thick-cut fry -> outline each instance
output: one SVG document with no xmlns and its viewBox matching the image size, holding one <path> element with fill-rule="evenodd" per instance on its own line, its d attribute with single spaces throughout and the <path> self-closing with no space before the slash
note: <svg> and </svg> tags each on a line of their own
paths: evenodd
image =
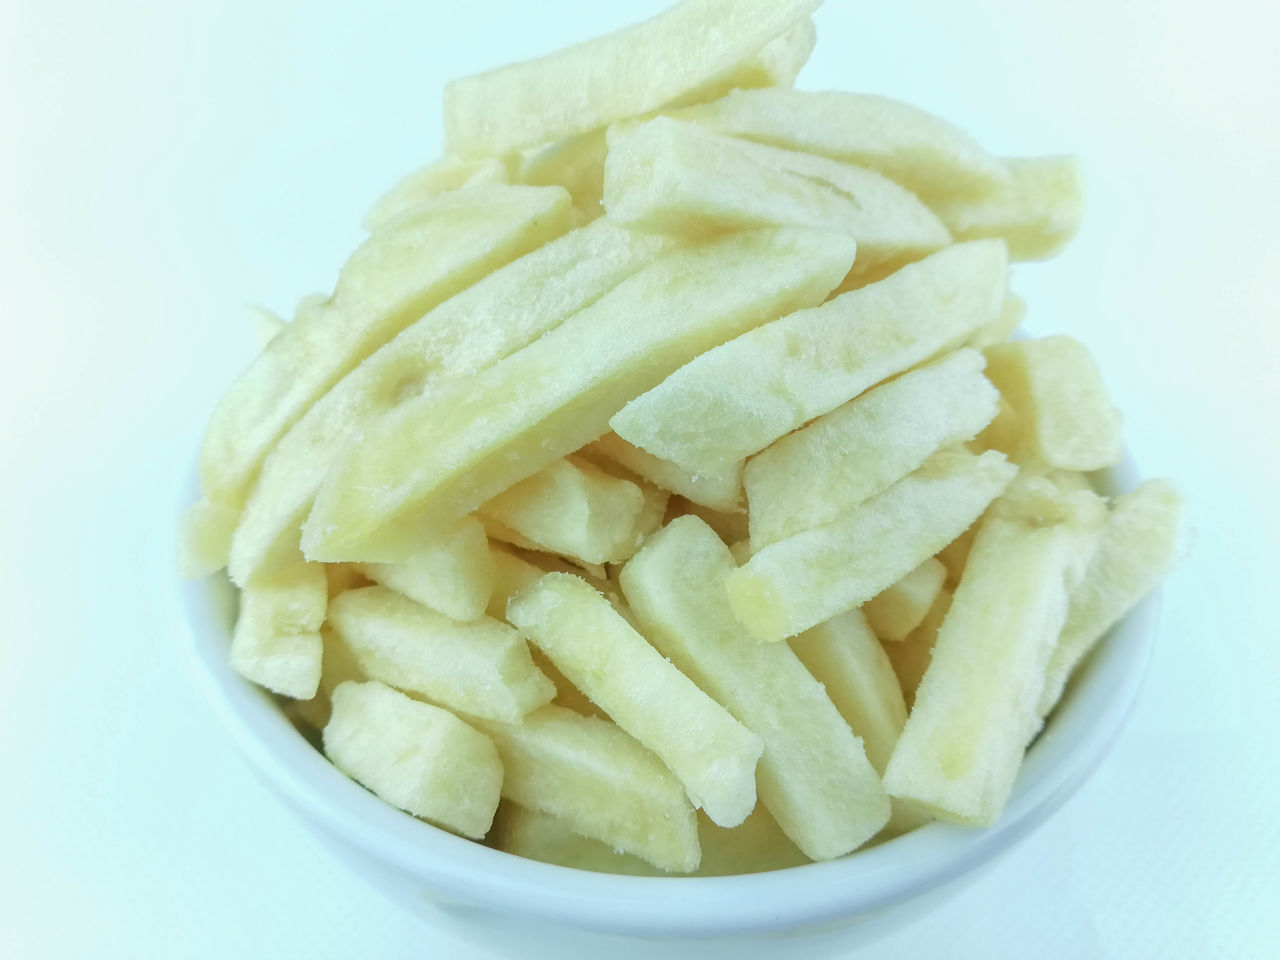
<svg viewBox="0 0 1280 960">
<path fill-rule="evenodd" d="M 1148 480 L 1131 493 L 1118 497 L 1099 543 L 1081 581 L 1071 593 L 1066 621 L 1050 660 L 1044 690 L 1037 710 L 1044 716 L 1056 705 L 1074 668 L 1109 629 L 1151 591 L 1172 566 L 1176 556 L 1181 523 L 1181 502 L 1176 490 L 1164 480 Z"/>
<path fill-rule="evenodd" d="M 992 825 L 1002 812 L 1026 748 L 1040 723 L 1037 707 L 1044 688 L 1046 666 L 1067 611 L 1065 576 L 1072 547 L 1072 532 L 1064 517 L 1035 515 L 1017 493 L 993 505 L 977 535 L 963 575 L 934 645 L 931 661 L 916 693 L 911 712 L 885 774 L 885 788 L 895 797 L 909 800 L 942 819 L 973 825 Z"/>
<path fill-rule="evenodd" d="M 611 461 L 644 478 L 661 488 L 672 491 L 688 500 L 721 512 L 736 512 L 742 508 L 742 471 L 738 466 L 722 472 L 693 473 L 669 461 L 665 461 L 623 440 L 611 431 L 585 448 L 581 454 L 598 462 Z"/>
<path fill-rule="evenodd" d="M 916 468 L 938 449 L 972 439 L 997 414 L 998 392 L 982 374 L 985 361 L 977 351 L 961 350 L 931 365 L 916 369 L 869 391 L 771 445 L 748 461 L 743 476 L 749 504 L 752 548 L 755 552 L 777 541 L 832 520 L 880 492 Z"/>
<path fill-rule="evenodd" d="M 616 433 L 629 442 L 694 471 L 722 469 L 758 451 L 813 418 L 825 414 L 880 381 L 959 344 L 976 329 L 993 320 L 1004 298 L 1007 266 L 1003 246 L 997 240 L 952 246 L 875 284 L 847 293 L 814 309 L 803 310 L 749 332 L 692 360 L 650 391 L 628 404 L 609 422 Z"/>
<path fill-rule="evenodd" d="M 525 807 L 561 818 L 576 833 L 602 841 L 616 851 L 632 854 L 665 871 L 687 874 L 698 867 L 700 856 L 695 814 L 680 783 L 657 757 L 611 722 L 583 716 L 553 704 L 528 714 L 518 725 L 479 719 L 473 721 L 496 742 L 504 766 L 503 796 Z"/>
<path fill-rule="evenodd" d="M 949 609 L 953 595 L 951 590 L 944 586 L 922 623 L 903 641 L 882 644 L 892 664 L 908 708 L 912 706 L 917 688 L 929 665 L 938 631 Z"/>
<path fill-rule="evenodd" d="M 674 101 L 682 105 L 700 103 L 719 98 L 736 89 L 753 89 L 767 87 L 791 87 L 811 54 L 816 43 L 816 28 L 811 17 L 800 20 L 786 32 L 776 37 L 724 73 Z"/>
<path fill-rule="evenodd" d="M 200 476 L 205 499 L 239 510 L 248 496 L 263 459 L 273 445 L 324 392 L 423 313 L 495 269 L 565 232 L 570 226 L 569 197 L 559 188 L 490 186 L 439 196 L 386 224 L 355 251 L 343 267 L 332 298 L 301 311 L 231 386 L 211 417 L 200 456 Z"/>
<path fill-rule="evenodd" d="M 801 306 L 819 302 L 853 263 L 853 242 L 842 236 L 823 232 L 779 229 L 742 234 L 670 252 L 534 343 L 463 383 L 446 384 L 386 415 L 349 446 L 326 480 L 304 529 L 304 550 L 311 559 L 395 560 L 424 533 L 468 513 L 502 491 L 607 432 L 609 419 L 630 399 L 653 387 L 672 371 L 715 344 Z"/>
<path fill-rule="evenodd" d="M 693 804 L 721 826 L 732 827 L 742 822 L 756 805 L 755 768 L 763 748 L 761 741 L 665 659 L 615 611 L 607 600 L 583 580 L 569 575 L 549 573 L 510 602 L 507 619 L 531 642 L 544 652 L 572 683 L 609 714 L 618 725 L 661 758 L 682 783 Z"/>
<path fill-rule="evenodd" d="M 644 491 L 635 483 L 609 474 L 586 460 L 573 456 L 557 461 L 536 474 L 520 482 L 482 506 L 478 512 L 485 521 L 495 521 L 539 548 L 583 563 L 596 564 L 622 561 L 633 554 L 644 537 L 659 526 L 662 516 L 654 517 Z"/>
<path fill-rule="evenodd" d="M 1011 175 L 1011 183 L 987 195 L 978 197 L 950 197 L 933 204 L 933 208 L 959 240 L 997 237 L 1007 241 L 1011 258 L 1018 261 L 1047 259 L 1059 253 L 1076 234 L 1082 219 L 1084 206 L 1082 173 L 1077 159 L 1071 155 L 1007 159 L 1005 163 Z"/>
<path fill-rule="evenodd" d="M 757 795 L 789 838 L 811 859 L 829 859 L 851 851 L 873 836 L 888 821 L 889 803 L 859 742 L 823 690 L 786 644 L 757 644 L 745 635 L 725 600 L 724 580 L 735 567 L 728 549 L 705 523 L 694 517 L 677 518 L 649 540 L 621 572 L 621 584 L 626 597 L 651 642 L 682 671 L 764 741 L 764 753 L 757 767 Z"/>
<path fill-rule="evenodd" d="M 486 843 L 510 854 L 560 866 L 596 872 L 635 876 L 661 876 L 666 874 L 637 856 L 615 851 L 607 844 L 575 832 L 567 822 L 555 816 L 525 807 L 511 801 L 503 801 L 499 806 L 492 829 L 486 838 Z"/>
<path fill-rule="evenodd" d="M 324 729 L 324 752 L 340 770 L 391 804 L 463 836 L 480 839 L 488 832 L 498 805 L 504 771 L 496 748 L 488 738 L 445 710 L 411 699 L 379 682 L 344 682 L 334 691 L 332 716 Z"/>
<path fill-rule="evenodd" d="M 994 451 L 977 457 L 962 451 L 941 451 L 913 473 L 839 519 L 766 547 L 726 579 L 731 606 L 746 630 L 759 640 L 777 642 L 862 604 L 923 562 L 975 521 L 1015 474 L 1017 469 Z"/>
<path fill-rule="evenodd" d="M 506 183 L 509 175 L 506 166 L 500 159 L 491 157 L 467 160 L 452 156 L 445 156 L 407 176 L 381 197 L 365 217 L 364 225 L 367 230 L 375 230 L 402 213 L 443 193 L 471 186 Z M 535 186 L 533 181 L 521 181 Z"/>
<path fill-rule="evenodd" d="M 444 98 L 446 141 L 449 150 L 465 157 L 500 155 L 592 130 L 619 119 L 645 114 L 702 87 L 714 86 L 725 73 L 809 16 L 822 0 L 685 0 L 651 19 L 536 60 L 514 64 L 446 84 Z"/>
<path fill-rule="evenodd" d="M 439 705 L 471 715 L 514 722 L 553 699 L 555 687 L 532 663 L 527 646 L 511 626 L 486 617 L 467 623 L 455 622 L 387 588 L 375 586 L 344 593 L 335 599 L 329 611 L 329 623 L 341 637 L 364 676 L 424 696 Z"/>
<path fill-rule="evenodd" d="M 511 355 L 590 304 L 652 260 L 669 244 L 659 238 L 638 236 L 604 221 L 568 234 L 503 267 L 425 315 L 361 365 L 318 402 L 281 441 L 267 460 L 233 542 L 230 573 L 238 582 L 276 557 L 291 557 L 297 554 L 300 528 L 323 477 L 350 437 L 390 410 L 439 382 L 478 372 Z"/>
<path fill-rule="evenodd" d="M 1087 347 L 1069 336 L 1054 336 L 1031 340 L 1020 340 L 987 347 L 987 376 L 999 389 L 1009 408 L 1002 411 L 982 439 L 1009 455 L 1016 462 L 1039 467 L 1086 471 L 1095 470 L 1117 463 L 1122 453 L 1120 418 L 1109 399 L 1100 374 Z"/>
<path fill-rule="evenodd" d="M 933 605 L 947 578 L 947 567 L 931 556 L 906 575 L 862 605 L 862 611 L 879 640 L 894 642 L 902 641 L 922 622 Z"/>
<path fill-rule="evenodd" d="M 930 204 L 955 196 L 982 195 L 1011 184 L 1011 173 L 1001 161 L 990 155 L 959 129 L 912 106 L 880 96 L 839 92 L 805 92 L 777 89 L 732 92 L 721 100 L 674 112 L 674 116 L 731 135 L 774 146 L 820 155 L 875 170 L 906 187 Z"/>
<path fill-rule="evenodd" d="M 325 619 L 328 593 L 325 571 L 323 565 L 306 563 L 300 560 L 253 579 L 241 589 L 239 613 L 230 647 L 230 663 L 241 675 L 277 693 L 300 700 L 308 700 L 315 696 L 321 675 L 322 643 L 319 631 Z"/>
<path fill-rule="evenodd" d="M 456 621 L 472 621 L 484 615 L 492 588 L 493 572 L 491 553 L 484 527 L 473 517 L 463 519 L 438 539 L 424 545 L 408 558 L 397 563 L 352 565 L 372 581 L 387 587 Z"/>
<path fill-rule="evenodd" d="M 179 565 L 182 576 L 189 579 L 195 579 L 209 575 L 227 566 L 232 539 L 239 514 L 237 509 L 202 499 L 189 507 L 182 519 L 179 544 Z"/>
<path fill-rule="evenodd" d="M 611 219 L 642 229 L 681 235 L 763 226 L 795 226 L 831 229 L 847 233 L 858 242 L 857 268 L 868 268 L 885 261 L 903 262 L 917 259 L 950 243 L 950 234 L 933 213 L 905 189 L 874 172 L 823 158 L 754 144 L 665 117 L 659 117 L 611 137 L 605 165 L 604 206 Z"/>
</svg>

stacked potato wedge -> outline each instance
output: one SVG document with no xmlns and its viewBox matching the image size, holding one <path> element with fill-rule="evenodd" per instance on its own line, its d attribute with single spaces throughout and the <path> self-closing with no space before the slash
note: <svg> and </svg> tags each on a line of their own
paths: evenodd
<svg viewBox="0 0 1280 960">
<path fill-rule="evenodd" d="M 445 89 L 446 154 L 385 194 L 329 296 L 308 298 L 232 386 L 211 418 L 200 460 L 202 495 L 184 520 L 184 567 L 195 577 L 226 569 L 241 595 L 229 656 L 238 672 L 276 694 L 344 773 L 406 813 L 516 854 L 583 869 L 634 874 L 741 874 L 839 857 L 937 819 L 984 827 L 1000 818 L 1024 754 L 1088 653 L 1172 566 L 1180 527 L 1179 496 L 1160 480 L 1107 500 L 1089 477 L 1121 458 L 1120 421 L 1087 348 L 1067 336 L 1011 340 L 1026 307 L 1009 288 L 1010 261 L 1047 258 L 1072 238 L 1082 213 L 1081 174 L 1071 157 L 997 158 L 949 123 L 883 96 L 791 89 L 814 43 L 813 0 L 685 0 L 648 21 L 543 58 L 456 81 Z"/>
</svg>

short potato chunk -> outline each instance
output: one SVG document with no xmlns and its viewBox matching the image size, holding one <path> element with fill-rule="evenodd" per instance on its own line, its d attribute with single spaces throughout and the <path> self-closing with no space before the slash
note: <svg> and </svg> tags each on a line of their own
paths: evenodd
<svg viewBox="0 0 1280 960">
<path fill-rule="evenodd" d="M 864 604 L 861 609 L 878 638 L 883 641 L 897 642 L 905 639 L 924 619 L 943 587 L 947 577 L 947 568 L 939 561 L 931 556 L 902 578 Z"/>
<path fill-rule="evenodd" d="M 232 666 L 243 676 L 277 693 L 299 700 L 308 700 L 315 696 L 320 682 L 322 655 L 320 629 L 326 617 L 328 586 L 324 566 L 299 560 L 250 581 L 240 592 L 240 609 L 231 644 L 230 659 Z"/>
<path fill-rule="evenodd" d="M 426 544 L 407 559 L 396 563 L 352 565 L 370 579 L 457 621 L 471 621 L 483 616 L 489 603 L 493 580 L 493 563 L 487 536 L 482 524 L 468 516 L 434 542 Z"/>
<path fill-rule="evenodd" d="M 504 770 L 493 742 L 446 710 L 411 699 L 381 683 L 347 681 L 334 690 L 332 714 L 322 733 L 325 753 L 340 770 L 394 806 L 462 836 L 479 839 L 489 831 L 499 800 Z"/>
</svg>

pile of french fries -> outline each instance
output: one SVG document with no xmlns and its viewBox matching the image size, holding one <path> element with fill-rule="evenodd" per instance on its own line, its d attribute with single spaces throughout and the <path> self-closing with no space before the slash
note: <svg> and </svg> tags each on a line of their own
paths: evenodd
<svg viewBox="0 0 1280 960">
<path fill-rule="evenodd" d="M 1071 157 L 996 158 L 944 121 L 884 97 L 790 88 L 814 44 L 813 0 L 685 0 L 651 20 L 544 58 L 456 81 L 445 89 L 447 154 L 384 195 L 329 297 L 308 297 L 233 385 L 213 415 L 199 461 L 203 495 L 185 518 L 185 563 L 192 576 L 227 568 L 241 595 L 230 660 L 242 675 L 276 693 L 340 769 L 391 804 L 452 832 L 551 863 L 619 873 L 739 874 L 834 858 L 937 819 L 983 827 L 999 819 L 1024 754 L 1087 652 L 1156 584 L 1174 560 L 1181 510 L 1173 488 L 1156 480 L 1108 501 L 1088 478 L 1121 458 L 1120 422 L 1086 347 L 1066 336 L 1010 340 L 1025 307 L 1009 287 L 1009 260 L 1046 259 L 1071 239 L 1082 211 L 1080 173 Z"/>
</svg>

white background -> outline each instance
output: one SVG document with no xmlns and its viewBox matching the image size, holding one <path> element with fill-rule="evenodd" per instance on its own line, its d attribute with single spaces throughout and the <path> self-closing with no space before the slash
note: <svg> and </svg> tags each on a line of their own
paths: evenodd
<svg viewBox="0 0 1280 960">
<path fill-rule="evenodd" d="M 544 51 L 655 11 L 660 3 L 228 0 L 218 3 L 20 1 L 0 11 L 0 564 L 0 953 L 7 957 L 485 957 L 381 900 L 328 856 L 249 774 L 196 694 L 179 658 L 170 555 L 180 487 L 203 420 L 219 392 L 256 348 L 246 303 L 288 312 L 299 296 L 328 287 L 378 191 L 439 149 L 439 88 L 447 78 Z M 1147 684 L 1129 727 L 1098 774 L 1054 820 L 953 903 L 859 957 L 1264 957 L 1280 955 L 1275 619 L 1280 338 L 1274 286 L 1279 274 L 1277 6 L 1264 0 L 1162 3 L 1157 0 L 830 2 L 819 14 L 820 45 L 799 84 L 896 94 L 960 123 L 997 152 L 1081 152 L 1088 167 L 1091 211 L 1076 245 L 1057 262 L 1020 268 L 1015 284 L 1031 300 L 1030 329 L 1070 332 L 1090 343 L 1125 413 L 1129 443 L 1146 472 L 1176 478 L 1192 503 L 1195 546 L 1168 586 L 1163 633 Z"/>
</svg>

